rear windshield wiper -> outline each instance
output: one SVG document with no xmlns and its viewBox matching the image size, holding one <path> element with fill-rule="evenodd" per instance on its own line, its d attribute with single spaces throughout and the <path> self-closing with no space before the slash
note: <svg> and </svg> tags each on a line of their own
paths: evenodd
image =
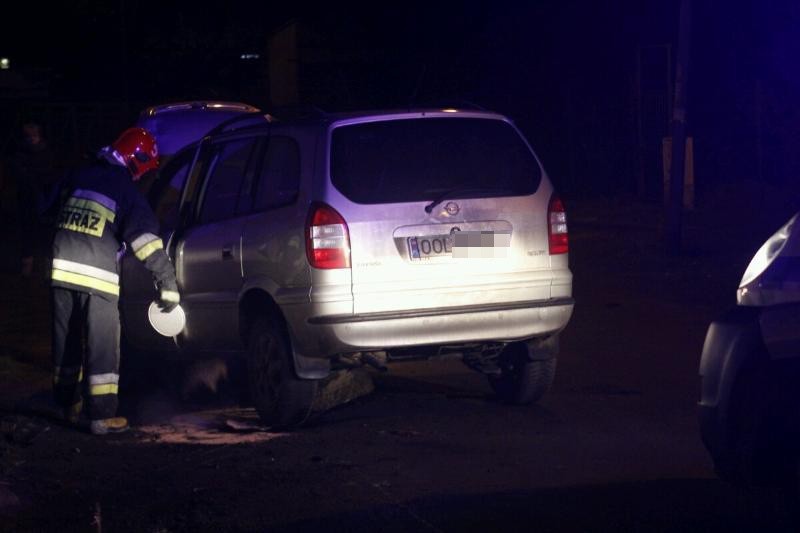
<svg viewBox="0 0 800 533">
<path fill-rule="evenodd" d="M 442 202 L 455 194 L 478 193 L 499 193 L 512 194 L 516 191 L 508 188 L 492 187 L 457 187 L 443 192 L 439 196 L 435 197 L 432 202 L 424 207 L 426 213 L 431 213 L 434 208 Z"/>
</svg>

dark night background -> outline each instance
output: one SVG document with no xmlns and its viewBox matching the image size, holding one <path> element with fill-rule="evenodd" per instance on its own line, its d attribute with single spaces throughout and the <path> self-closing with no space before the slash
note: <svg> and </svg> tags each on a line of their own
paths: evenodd
<svg viewBox="0 0 800 533">
<path fill-rule="evenodd" d="M 11 61 L 0 77 L 0 370 L 0 531 L 100 530 L 101 503 L 108 531 L 638 531 L 797 531 L 799 505 L 771 492 L 741 493 L 717 480 L 697 422 L 698 366 L 708 324 L 735 303 L 735 289 L 755 249 L 800 207 L 797 180 L 800 169 L 800 3 L 796 0 L 577 0 L 425 2 L 376 2 L 367 7 L 345 2 L 75 0 L 57 3 L 7 2 L 0 18 L 0 57 Z M 11 160 L 25 121 L 39 120 L 65 165 L 77 163 L 114 139 L 146 106 L 193 99 L 245 101 L 279 117 L 314 107 L 326 110 L 476 105 L 506 114 L 520 127 L 541 159 L 569 212 L 570 268 L 574 275 L 575 311 L 560 344 L 558 379 L 542 404 L 528 408 L 500 405 L 484 378 L 451 359 L 372 372 L 376 390 L 363 400 L 321 414 L 304 430 L 287 434 L 251 431 L 256 412 L 228 405 L 223 393 L 195 402 L 168 391 L 203 374 L 179 373 L 155 354 L 154 392 L 122 396 L 136 430 L 113 445 L 36 415 L 34 399 L 51 396 L 50 307 L 44 275 L 20 276 L 20 244 L 33 241 L 19 214 L 30 208 L 17 198 Z M 681 1 L 693 4 L 689 60 L 687 134 L 692 138 L 695 208 L 683 210 L 683 250 L 664 249 L 662 140 L 670 135 Z M 794 528 L 776 529 L 792 513 Z"/>
<path fill-rule="evenodd" d="M 308 2 L 228 2 L 215 4 L 177 1 L 120 0 L 112 3 L 80 0 L 46 7 L 32 2 L 15 7 L 16 14 L 2 17 L 0 55 L 11 58 L 12 70 L 0 71 L 0 91 L 5 147 L 23 117 L 38 114 L 48 121 L 51 137 L 78 149 L 106 141 L 147 105 L 187 99 L 223 99 L 249 102 L 269 111 L 276 107 L 273 91 L 279 75 L 270 64 L 270 38 L 286 26 L 297 25 L 297 47 L 285 59 L 297 66 L 297 103 L 332 110 L 469 102 L 510 115 L 529 138 L 558 187 L 568 195 L 633 194 L 650 201 L 659 199 L 662 176 L 661 139 L 669 134 L 680 1 L 577 1 L 424 3 L 410 2 L 357 7 L 340 3 L 319 5 Z M 694 0 L 690 58 L 688 130 L 694 141 L 694 170 L 698 202 L 713 201 L 715 190 L 740 182 L 786 199 L 799 166 L 800 75 L 795 62 L 800 49 L 800 7 L 793 2 Z M 259 54 L 257 59 L 242 59 L 242 54 Z"/>
</svg>

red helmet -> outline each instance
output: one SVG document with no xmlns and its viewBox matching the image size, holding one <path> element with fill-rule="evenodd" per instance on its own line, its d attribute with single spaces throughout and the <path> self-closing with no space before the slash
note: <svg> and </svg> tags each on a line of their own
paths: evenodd
<svg viewBox="0 0 800 533">
<path fill-rule="evenodd" d="M 155 138 L 145 129 L 138 127 L 133 127 L 124 131 L 111 146 L 112 150 L 116 151 L 123 160 L 135 179 L 141 177 L 145 172 L 158 167 L 158 151 Z"/>
</svg>

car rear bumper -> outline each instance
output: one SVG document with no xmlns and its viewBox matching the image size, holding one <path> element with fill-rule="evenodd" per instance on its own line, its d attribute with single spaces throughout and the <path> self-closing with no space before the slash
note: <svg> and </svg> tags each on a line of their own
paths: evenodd
<svg viewBox="0 0 800 533">
<path fill-rule="evenodd" d="M 515 341 L 555 333 L 564 328 L 570 319 L 574 305 L 573 298 L 561 298 L 542 301 L 517 302 L 491 305 L 471 306 L 348 315 L 343 314 L 312 317 L 303 324 L 302 331 L 294 331 L 296 347 L 305 355 L 313 354 L 317 357 L 328 357 L 341 353 L 357 351 L 440 344 L 455 344 L 485 341 Z"/>
</svg>

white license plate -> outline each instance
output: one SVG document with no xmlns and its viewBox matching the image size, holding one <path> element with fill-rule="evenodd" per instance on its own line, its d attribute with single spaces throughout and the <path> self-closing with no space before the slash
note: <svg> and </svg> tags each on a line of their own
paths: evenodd
<svg viewBox="0 0 800 533">
<path fill-rule="evenodd" d="M 423 260 L 443 256 L 450 256 L 452 252 L 453 241 L 451 235 L 433 235 L 435 236 L 415 237 L 409 237 L 407 240 L 410 260 Z"/>
<path fill-rule="evenodd" d="M 511 236 L 510 232 L 474 231 L 468 231 L 445 235 L 421 236 L 411 237 L 407 239 L 410 260 L 423 260 L 445 256 L 451 256 L 457 258 L 507 258 L 510 245 Z"/>
</svg>

